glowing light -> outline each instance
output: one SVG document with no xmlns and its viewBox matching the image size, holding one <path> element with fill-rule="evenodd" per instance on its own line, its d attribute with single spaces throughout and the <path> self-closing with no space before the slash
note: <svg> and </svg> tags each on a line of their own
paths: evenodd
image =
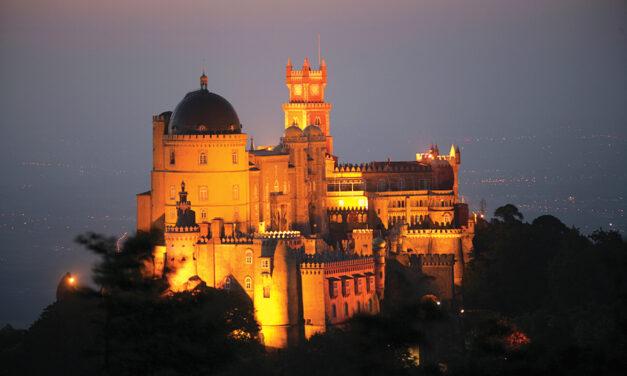
<svg viewBox="0 0 627 376">
<path fill-rule="evenodd" d="M 435 303 L 439 306 L 442 304 L 440 303 L 442 302 L 438 301 Z"/>
<path fill-rule="evenodd" d="M 340 207 L 343 207 L 345 204 L 344 200 L 339 200 L 338 203 Z"/>
<path fill-rule="evenodd" d="M 464 308 L 460 309 L 460 314 L 462 314 L 466 311 L 463 309 Z"/>
<path fill-rule="evenodd" d="M 75 277 L 71 276 L 68 278 L 68 282 L 70 285 L 74 285 L 76 281 Z"/>
</svg>

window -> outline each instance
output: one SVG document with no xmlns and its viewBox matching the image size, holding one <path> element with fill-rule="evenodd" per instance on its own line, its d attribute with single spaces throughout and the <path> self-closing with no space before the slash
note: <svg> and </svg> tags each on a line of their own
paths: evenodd
<svg viewBox="0 0 627 376">
<path fill-rule="evenodd" d="M 175 152 L 176 151 L 172 150 L 170 152 L 170 159 L 169 157 L 170 161 L 169 160 L 170 164 L 170 165 L 174 165 L 176 161 L 176 157 Z"/>
<path fill-rule="evenodd" d="M 206 186 L 200 186 L 199 189 L 199 200 L 202 201 L 206 201 L 208 198 L 208 190 Z"/>
<path fill-rule="evenodd" d="M 245 279 L 245 283 L 244 283 L 246 291 L 247 290 L 251 290 L 252 288 L 252 283 L 253 285 L 252 278 L 250 276 L 246 276 Z"/>
<path fill-rule="evenodd" d="M 201 152 L 199 156 L 199 164 L 202 165 L 206 165 L 207 163 L 207 154 L 205 152 Z"/>
<path fill-rule="evenodd" d="M 239 185 L 233 185 L 232 191 L 233 190 L 232 194 L 233 196 L 233 200 L 239 200 Z"/>
<path fill-rule="evenodd" d="M 171 200 L 177 199 L 176 198 L 176 187 L 173 185 L 171 185 L 170 188 L 170 195 L 169 195 Z"/>
<path fill-rule="evenodd" d="M 227 277 L 226 277 L 224 285 L 224 289 L 229 290 L 231 289 L 231 277 L 229 276 Z"/>
<path fill-rule="evenodd" d="M 203 221 L 207 219 L 207 214 L 206 210 L 202 209 L 204 210 L 201 210 L 201 218 Z"/>
<path fill-rule="evenodd" d="M 264 286 L 263 289 L 263 297 L 266 298 L 270 298 L 270 286 Z"/>
<path fill-rule="evenodd" d="M 344 314 L 347 318 L 349 314 L 349 312 L 348 303 L 345 302 L 344 305 Z"/>
<path fill-rule="evenodd" d="M 314 124 L 317 126 L 320 126 L 321 124 L 321 122 L 320 117 L 316 117 L 315 120 Z"/>
<path fill-rule="evenodd" d="M 232 164 L 238 164 L 238 155 L 237 151 L 232 151 Z"/>
<path fill-rule="evenodd" d="M 248 249 L 250 250 L 246 250 L 245 255 L 245 263 L 249 265 L 253 263 L 253 254 L 252 250 Z"/>
<path fill-rule="evenodd" d="M 331 311 L 332 315 L 332 318 L 336 318 L 337 316 L 337 311 L 335 303 L 334 305 L 333 303 L 331 307 L 332 309 L 331 308 L 332 313 Z"/>
<path fill-rule="evenodd" d="M 262 267 L 265 268 L 269 268 L 270 264 L 269 263 L 269 259 L 263 259 L 262 262 Z"/>
</svg>

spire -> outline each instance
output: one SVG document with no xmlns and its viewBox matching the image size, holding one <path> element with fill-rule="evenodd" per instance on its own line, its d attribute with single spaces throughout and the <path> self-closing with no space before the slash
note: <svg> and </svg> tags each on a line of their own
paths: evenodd
<svg viewBox="0 0 627 376">
<path fill-rule="evenodd" d="M 321 47 L 320 40 L 320 36 L 319 32 L 317 36 L 318 52 L 318 66 L 321 66 Z"/>
<path fill-rule="evenodd" d="M 200 79 L 200 86 L 202 90 L 207 90 L 208 80 L 208 79 L 205 73 L 204 68 L 201 76 Z"/>
<path fill-rule="evenodd" d="M 179 193 L 179 200 L 176 204 L 177 212 L 177 218 L 176 227 L 193 227 L 197 226 L 195 219 L 195 212 L 191 208 L 191 202 L 187 200 L 187 193 L 185 189 L 185 183 L 183 180 L 181 183 L 181 190 Z"/>
<path fill-rule="evenodd" d="M 321 68 L 327 67 L 326 66 L 326 62 L 324 58 L 322 58 L 320 64 Z"/>
<path fill-rule="evenodd" d="M 254 151 L 255 149 L 254 143 L 254 139 L 255 138 L 251 137 L 249 149 L 249 151 Z"/>
<path fill-rule="evenodd" d="M 306 70 L 304 69 L 309 69 L 310 65 L 309 66 L 309 61 L 307 57 L 304 58 L 303 69 Z"/>
<path fill-rule="evenodd" d="M 291 68 L 292 66 L 291 58 L 288 57 L 287 64 L 286 66 Z"/>
</svg>

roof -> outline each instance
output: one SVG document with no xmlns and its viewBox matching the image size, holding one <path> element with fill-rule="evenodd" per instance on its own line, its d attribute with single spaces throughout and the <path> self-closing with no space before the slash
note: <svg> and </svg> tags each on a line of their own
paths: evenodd
<svg viewBox="0 0 627 376">
<path fill-rule="evenodd" d="M 241 133 L 241 125 L 237 114 L 232 105 L 224 98 L 217 94 L 208 91 L 207 89 L 202 88 L 188 93 L 176 107 L 170 118 L 168 129 L 168 134 L 192 134 L 215 133 Z"/>
</svg>

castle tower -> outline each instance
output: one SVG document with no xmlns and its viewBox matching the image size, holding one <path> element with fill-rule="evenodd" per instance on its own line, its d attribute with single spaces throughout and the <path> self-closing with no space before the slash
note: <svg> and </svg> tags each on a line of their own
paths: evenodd
<svg viewBox="0 0 627 376">
<path fill-rule="evenodd" d="M 197 275 L 195 259 L 195 247 L 198 241 L 200 234 L 200 229 L 195 220 L 195 213 L 191 208 L 191 202 L 187 200 L 187 193 L 185 189 L 185 183 L 182 181 L 179 196 L 179 200 L 176 204 L 177 212 L 177 220 L 175 226 L 167 226 L 164 234 L 166 246 L 165 261 L 166 278 L 172 290 L 177 291 L 181 291 L 186 290 L 186 285 L 190 278 Z"/>
<path fill-rule="evenodd" d="M 254 302 L 256 318 L 260 325 L 264 345 L 269 348 L 284 348 L 298 340 L 299 336 L 299 308 L 298 273 L 296 261 L 283 240 L 278 240 L 272 259 L 263 257 L 256 268 L 256 279 L 260 283 L 255 283 Z"/>
<path fill-rule="evenodd" d="M 376 292 L 380 301 L 384 299 L 385 279 L 385 267 L 386 261 L 385 259 L 387 251 L 387 245 L 386 241 L 380 238 L 376 238 L 373 242 L 373 247 L 375 266 L 375 284 Z"/>
<path fill-rule="evenodd" d="M 330 132 L 330 111 L 332 107 L 330 103 L 325 102 L 324 93 L 327 81 L 327 68 L 325 60 L 321 59 L 319 70 L 312 70 L 306 57 L 301 70 L 294 70 L 289 59 L 286 68 L 286 84 L 289 91 L 289 101 L 283 104 L 284 116 L 285 119 L 284 124 L 285 130 L 293 125 L 298 127 L 303 130 L 310 125 L 316 125 L 321 129 L 326 139 L 327 152 L 333 154 L 333 141 Z"/>
</svg>

